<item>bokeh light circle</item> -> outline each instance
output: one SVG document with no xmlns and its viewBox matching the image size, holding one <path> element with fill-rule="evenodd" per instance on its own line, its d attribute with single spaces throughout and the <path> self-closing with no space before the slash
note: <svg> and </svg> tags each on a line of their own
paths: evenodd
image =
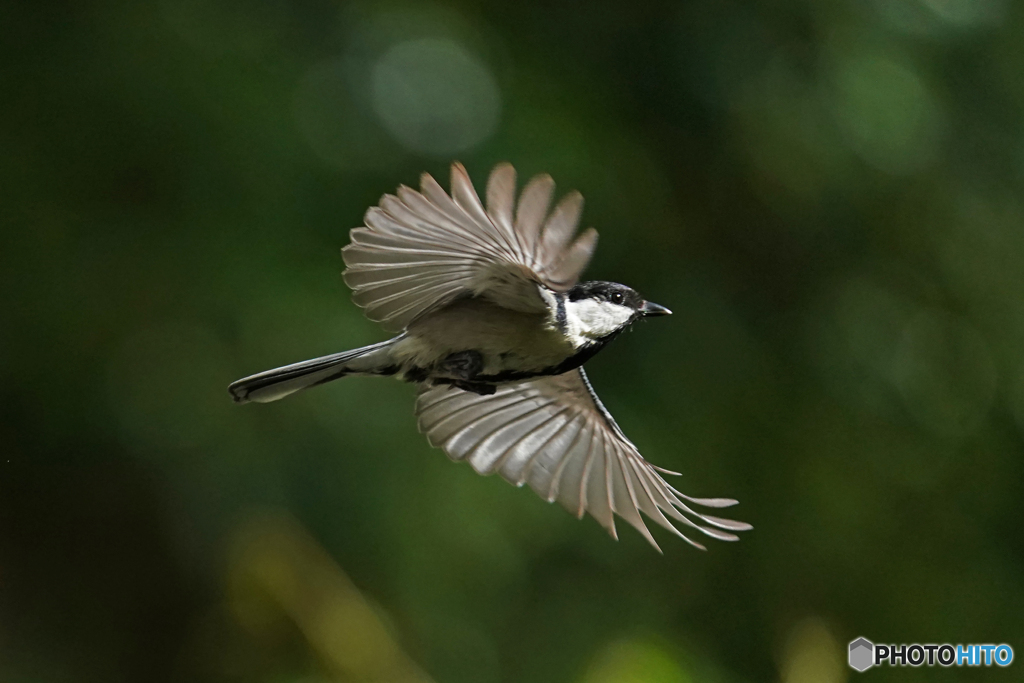
<svg viewBox="0 0 1024 683">
<path fill-rule="evenodd" d="M 943 114 L 938 103 L 915 70 L 901 61 L 876 54 L 849 55 L 839 64 L 834 77 L 835 96 L 834 113 L 850 147 L 866 161 L 880 170 L 896 175 L 908 174 L 925 167 L 936 158 L 940 143 Z"/>
<path fill-rule="evenodd" d="M 501 108 L 500 90 L 488 68 L 478 59 L 452 40 L 429 38 L 401 42 L 384 54 L 374 66 L 372 74 L 372 95 L 373 107 L 385 128 L 395 140 L 412 151 L 432 156 L 445 157 L 474 147 L 492 134 L 497 125 Z"/>
<path fill-rule="evenodd" d="M 987 341 L 966 321 L 942 312 L 923 311 L 908 322 L 894 361 L 893 376 L 907 410 L 921 426 L 941 437 L 962 437 L 974 431 L 985 417 L 994 402 L 998 378 L 996 365 Z"/>
</svg>

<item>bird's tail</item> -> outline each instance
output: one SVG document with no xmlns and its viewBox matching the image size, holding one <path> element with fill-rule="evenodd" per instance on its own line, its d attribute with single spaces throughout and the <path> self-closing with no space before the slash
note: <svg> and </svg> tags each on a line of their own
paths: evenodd
<svg viewBox="0 0 1024 683">
<path fill-rule="evenodd" d="M 258 402 L 263 403 L 274 401 L 301 390 L 322 384 L 350 374 L 373 374 L 382 375 L 393 374 L 397 369 L 391 359 L 391 348 L 402 336 L 387 341 L 352 350 L 317 358 L 270 370 L 238 380 L 227 387 L 236 403 Z"/>
</svg>

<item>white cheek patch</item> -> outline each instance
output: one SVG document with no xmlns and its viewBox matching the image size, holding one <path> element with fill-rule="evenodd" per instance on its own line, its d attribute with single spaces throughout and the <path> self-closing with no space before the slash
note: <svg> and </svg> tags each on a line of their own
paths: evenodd
<svg viewBox="0 0 1024 683">
<path fill-rule="evenodd" d="M 626 324 L 634 316 L 634 310 L 629 307 L 608 302 L 589 299 L 584 299 L 574 302 L 566 302 L 567 321 L 570 333 L 592 339 L 603 337 L 614 332 Z"/>
</svg>

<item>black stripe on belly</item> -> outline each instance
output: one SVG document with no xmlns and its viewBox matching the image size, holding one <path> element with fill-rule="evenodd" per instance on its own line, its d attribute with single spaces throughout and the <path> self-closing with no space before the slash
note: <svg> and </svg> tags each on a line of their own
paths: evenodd
<svg viewBox="0 0 1024 683">
<path fill-rule="evenodd" d="M 564 293 L 555 293 L 556 303 L 556 326 L 560 333 L 564 335 L 566 331 L 567 319 L 566 307 L 565 303 L 566 297 Z"/>
<path fill-rule="evenodd" d="M 574 354 L 556 365 L 533 371 L 524 371 L 508 370 L 492 375 L 478 375 L 473 378 L 473 382 L 495 384 L 530 379 L 534 377 L 559 375 L 580 367 L 604 347 L 608 340 L 615 335 L 610 335 L 610 337 L 592 342 L 582 347 Z"/>
</svg>

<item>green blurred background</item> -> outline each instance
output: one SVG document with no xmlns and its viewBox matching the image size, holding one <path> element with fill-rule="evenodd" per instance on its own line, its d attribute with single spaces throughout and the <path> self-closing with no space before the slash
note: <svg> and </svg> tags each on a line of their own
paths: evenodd
<svg viewBox="0 0 1024 683">
<path fill-rule="evenodd" d="M 3 201 L 0 456 L 0 682 L 302 682 L 369 681 L 636 683 L 734 682 L 837 683 L 857 677 L 844 663 L 848 641 L 1024 644 L 1024 299 L 1024 7 L 1009 0 L 934 0 L 412 3 L 167 0 L 162 2 L 0 3 L 0 196 Z M 621 542 L 497 478 L 483 479 L 428 447 L 412 419 L 413 387 L 356 377 L 270 405 L 234 406 L 225 386 L 244 374 L 386 338 L 349 300 L 338 250 L 380 195 L 429 171 L 443 181 L 453 158 L 464 162 L 480 188 L 495 161 L 511 160 L 523 179 L 543 171 L 587 198 L 583 221 L 602 233 L 589 277 L 624 281 L 677 313 L 627 334 L 587 366 L 598 392 L 648 459 L 683 474 L 674 484 L 691 495 L 737 497 L 736 517 L 755 525 L 738 544 L 715 543 L 703 554 L 656 528 L 664 557 L 621 523 Z M 1021 661 L 1006 669 L 880 669 L 861 674 L 876 681 L 1020 680 Z"/>
</svg>

